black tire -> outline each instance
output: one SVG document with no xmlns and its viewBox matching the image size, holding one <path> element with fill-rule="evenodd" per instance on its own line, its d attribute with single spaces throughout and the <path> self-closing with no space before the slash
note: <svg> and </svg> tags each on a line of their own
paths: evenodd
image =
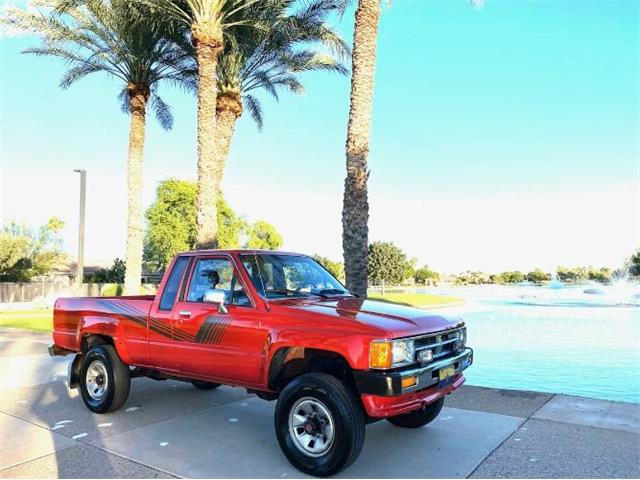
<svg viewBox="0 0 640 480">
<path fill-rule="evenodd" d="M 191 382 L 194 387 L 200 390 L 212 390 L 217 388 L 221 386 L 221 384 L 217 383 L 207 382 L 203 381 L 193 380 Z"/>
<path fill-rule="evenodd" d="M 277 440 L 286 458 L 301 472 L 318 477 L 326 477 L 337 473 L 352 464 L 359 455 L 363 447 L 365 435 L 365 421 L 362 408 L 354 394 L 338 379 L 330 375 L 322 373 L 309 373 L 297 377 L 286 386 L 281 393 L 275 410 L 274 423 Z M 294 430 L 290 431 L 289 418 L 292 408 L 307 400 L 311 401 L 310 406 L 319 404 L 328 412 L 333 423 L 333 437 L 325 451 L 315 456 L 304 452 L 294 436 Z M 327 440 L 322 426 L 317 434 Z M 305 426 L 300 426 L 296 429 L 302 428 L 304 433 Z"/>
<path fill-rule="evenodd" d="M 88 352 L 84 354 L 80 370 L 79 383 L 83 401 L 90 410 L 96 413 L 105 413 L 117 410 L 126 402 L 130 387 L 130 372 L 128 366 L 122 362 L 113 346 L 105 344 L 92 347 Z M 106 379 L 102 379 L 103 385 L 106 380 L 106 386 L 102 395 L 96 396 L 95 389 L 93 395 L 89 393 L 87 379 L 89 368 L 93 367 L 89 375 L 93 378 L 96 371 L 104 372 Z M 100 383 L 97 375 L 96 385 Z"/>
<path fill-rule="evenodd" d="M 444 404 L 444 397 L 441 398 L 423 408 L 416 411 L 387 418 L 388 421 L 396 426 L 406 428 L 418 428 L 426 425 L 434 420 L 440 412 Z"/>
</svg>

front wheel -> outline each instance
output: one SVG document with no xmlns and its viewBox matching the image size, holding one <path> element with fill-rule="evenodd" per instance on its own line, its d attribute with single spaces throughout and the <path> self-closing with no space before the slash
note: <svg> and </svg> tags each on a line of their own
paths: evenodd
<svg viewBox="0 0 640 480">
<path fill-rule="evenodd" d="M 113 346 L 105 344 L 92 347 L 83 357 L 80 372 L 80 389 L 84 403 L 90 410 L 96 413 L 105 413 L 117 410 L 125 403 L 129 393 L 130 385 L 130 374 L 128 366 L 122 362 Z"/>
<path fill-rule="evenodd" d="M 275 412 L 274 420 L 277 440 L 286 458 L 298 469 L 307 474 L 320 477 L 333 475 L 347 467 L 357 458 L 363 447 L 365 435 L 365 423 L 363 411 L 357 400 L 344 384 L 333 376 L 322 373 L 309 373 L 296 378 L 284 388 L 279 397 Z"/>
<path fill-rule="evenodd" d="M 387 418 L 389 422 L 399 427 L 408 428 L 418 428 L 426 425 L 434 420 L 440 412 L 444 404 L 444 397 L 443 397 L 421 409 L 411 412 Z"/>
</svg>

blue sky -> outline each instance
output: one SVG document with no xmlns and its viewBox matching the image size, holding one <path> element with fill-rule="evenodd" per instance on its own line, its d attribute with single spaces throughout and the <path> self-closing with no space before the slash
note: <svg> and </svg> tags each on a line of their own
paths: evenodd
<svg viewBox="0 0 640 480">
<path fill-rule="evenodd" d="M 553 268 L 559 264 L 619 265 L 640 243 L 639 86 L 639 13 L 636 1 L 524 1 L 489 0 L 483 9 L 473 9 L 465 0 L 397 0 L 382 9 L 370 160 L 370 240 L 392 240 L 421 262 L 443 271 Z M 67 90 L 57 88 L 64 67 L 57 61 L 18 54 L 35 39 L 6 36 L 0 40 L 1 144 L 0 217 L 37 224 L 54 214 L 66 220 L 65 247 L 72 252 L 76 249 L 77 179 L 71 171 L 82 167 L 89 171 L 87 257 L 106 261 L 124 254 L 125 205 L 125 173 L 128 118 L 118 110 L 118 81 L 102 76 L 85 79 Z M 232 206 L 251 220 L 263 218 L 273 223 L 284 235 L 286 248 L 341 258 L 340 222 L 349 85 L 348 78 L 314 72 L 303 77 L 307 92 L 302 96 L 282 95 L 279 104 L 265 97 L 265 129 L 260 133 L 247 115 L 240 119 L 222 188 Z M 150 117 L 145 156 L 145 204 L 151 203 L 157 182 L 168 177 L 195 178 L 195 100 L 185 93 L 165 88 L 165 99 L 173 106 L 176 128 L 167 133 Z M 353 17 L 350 11 L 336 27 L 351 41 Z"/>
</svg>

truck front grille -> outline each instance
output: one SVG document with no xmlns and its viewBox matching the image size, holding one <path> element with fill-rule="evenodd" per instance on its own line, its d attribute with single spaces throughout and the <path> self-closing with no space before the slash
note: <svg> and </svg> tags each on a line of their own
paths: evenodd
<svg viewBox="0 0 640 480">
<path fill-rule="evenodd" d="M 431 349 L 433 353 L 433 360 L 437 360 L 445 358 L 454 354 L 463 346 L 460 340 L 461 336 L 465 335 L 465 327 L 457 329 L 425 335 L 419 337 L 415 337 L 414 342 L 416 352 L 426 349 Z"/>
</svg>

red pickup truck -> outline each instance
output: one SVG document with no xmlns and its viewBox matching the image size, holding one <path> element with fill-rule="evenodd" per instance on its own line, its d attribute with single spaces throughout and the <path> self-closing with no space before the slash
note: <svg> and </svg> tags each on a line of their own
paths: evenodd
<svg viewBox="0 0 640 480">
<path fill-rule="evenodd" d="M 277 439 L 287 459 L 302 472 L 317 476 L 333 475 L 355 461 L 363 446 L 366 424 L 383 418 L 400 427 L 418 428 L 434 420 L 443 406 L 444 397 L 464 383 L 463 371 L 473 362 L 472 350 L 466 347 L 466 329 L 461 318 L 357 298 L 311 257 L 294 253 L 245 250 L 210 250 L 178 254 L 167 270 L 156 296 L 85 298 L 60 298 L 55 303 L 52 355 L 76 354 L 69 371 L 69 387 L 80 388 L 85 405 L 96 414 L 118 410 L 127 400 L 131 378 L 143 376 L 159 380 L 171 378 L 189 381 L 198 389 L 209 390 L 223 384 L 243 387 L 265 400 L 277 400 L 274 421 Z"/>
</svg>

